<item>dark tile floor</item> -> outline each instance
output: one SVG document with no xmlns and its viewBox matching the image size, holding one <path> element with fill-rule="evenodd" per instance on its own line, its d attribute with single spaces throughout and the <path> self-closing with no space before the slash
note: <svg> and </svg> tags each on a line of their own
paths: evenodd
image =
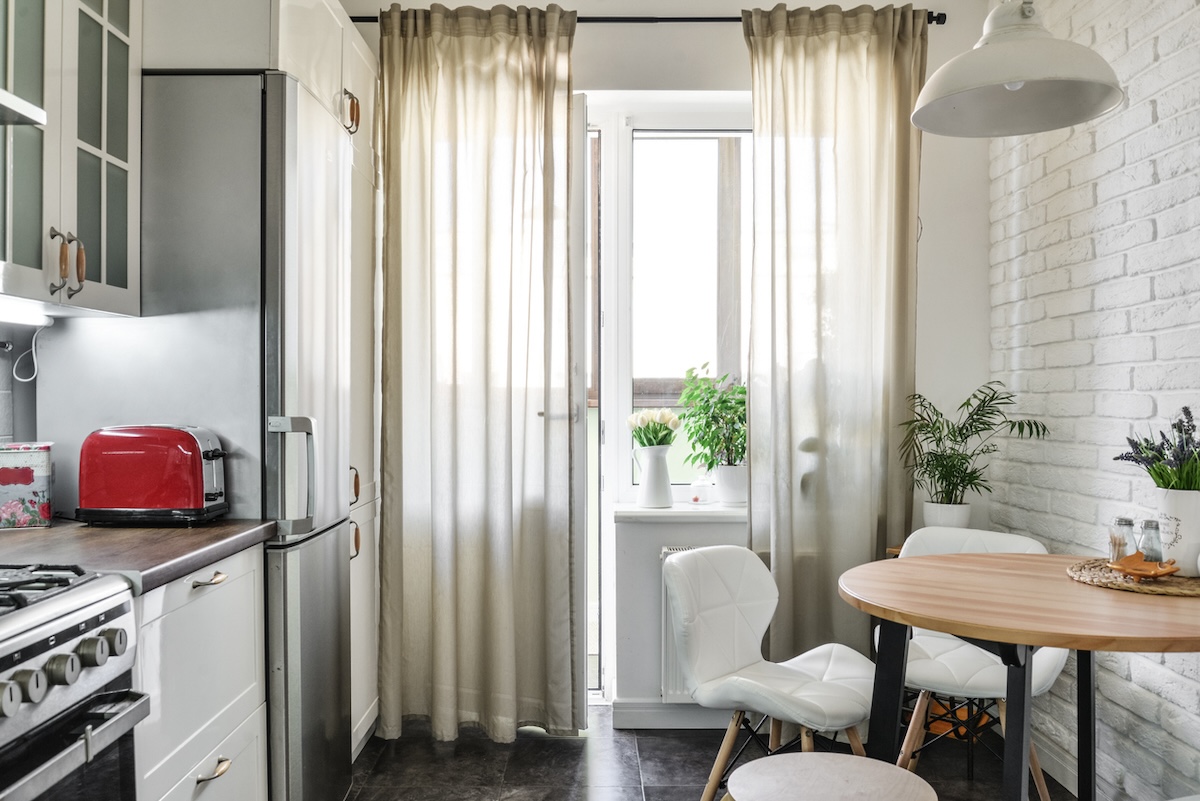
<svg viewBox="0 0 1200 801">
<path fill-rule="evenodd" d="M 457 742 L 434 742 L 423 724 L 408 725 L 405 736 L 393 742 L 372 738 L 354 764 L 354 779 L 349 801 L 698 801 L 724 732 L 709 730 L 613 730 L 609 706 L 593 706 L 589 708 L 590 728 L 580 737 L 556 737 L 534 728 L 521 729 L 514 744 L 495 744 L 476 730 L 463 730 Z M 1001 763 L 984 749 L 977 750 L 974 782 L 966 779 L 966 747 L 960 742 L 944 741 L 931 746 L 923 755 L 917 772 L 936 789 L 940 801 L 970 801 L 996 798 L 1000 787 Z M 1074 797 L 1047 776 L 1053 801 L 1066 801 Z"/>
</svg>

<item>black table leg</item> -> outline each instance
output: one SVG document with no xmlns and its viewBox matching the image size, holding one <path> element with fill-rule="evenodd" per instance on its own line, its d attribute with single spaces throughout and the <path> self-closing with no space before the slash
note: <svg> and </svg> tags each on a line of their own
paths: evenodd
<svg viewBox="0 0 1200 801">
<path fill-rule="evenodd" d="M 868 740 L 866 746 L 867 756 L 894 763 L 898 756 L 900 744 L 900 724 L 903 704 L 905 672 L 909 639 L 909 627 L 896 622 L 884 620 L 880 625 L 877 657 Z"/>
<path fill-rule="evenodd" d="M 1003 800 L 1008 801 L 1024 801 L 1028 798 L 1029 772 L 1030 725 L 1032 678 L 1029 662 L 1033 651 L 1030 647 L 1022 645 L 1001 645 L 1001 658 L 1007 666 L 1007 684 L 1003 778 Z"/>
<path fill-rule="evenodd" d="M 1095 801 L 1096 734 L 1095 721 L 1095 666 L 1092 651 L 1077 651 L 1077 769 L 1078 779 L 1077 796 L 1080 801 Z"/>
</svg>

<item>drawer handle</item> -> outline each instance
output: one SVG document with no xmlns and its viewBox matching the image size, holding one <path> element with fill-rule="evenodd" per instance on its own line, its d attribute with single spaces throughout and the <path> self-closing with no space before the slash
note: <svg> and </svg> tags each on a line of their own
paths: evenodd
<svg viewBox="0 0 1200 801">
<path fill-rule="evenodd" d="M 225 757 L 218 757 L 217 765 L 213 773 L 207 776 L 197 776 L 196 783 L 198 785 L 215 780 L 223 776 L 229 770 L 232 765 L 233 760 Z"/>
<path fill-rule="evenodd" d="M 211 579 L 207 581 L 193 581 L 192 584 L 193 589 L 210 586 L 215 586 L 225 582 L 228 578 L 227 574 L 219 571 L 215 571 Z"/>
<path fill-rule="evenodd" d="M 350 558 L 352 560 L 358 557 L 361 551 L 361 529 L 359 524 L 354 521 L 350 521 L 354 528 L 354 535 L 353 539 L 354 549 L 353 553 Z"/>
</svg>

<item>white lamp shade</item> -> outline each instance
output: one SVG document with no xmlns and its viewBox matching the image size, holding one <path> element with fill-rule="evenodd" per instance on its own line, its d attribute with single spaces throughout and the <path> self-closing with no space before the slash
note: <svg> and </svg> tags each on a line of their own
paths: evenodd
<svg viewBox="0 0 1200 801">
<path fill-rule="evenodd" d="M 979 137 L 1022 135 L 1068 127 L 1089 120 L 1118 107 L 1124 96 L 1112 67 L 1100 56 L 1085 46 L 1051 37 L 1035 19 L 1021 19 L 1012 12 L 1022 4 L 1009 2 L 993 11 L 985 27 L 985 34 L 975 48 L 952 59 L 930 76 L 919 96 L 912 117 L 913 124 L 925 131 L 948 136 Z"/>
</svg>

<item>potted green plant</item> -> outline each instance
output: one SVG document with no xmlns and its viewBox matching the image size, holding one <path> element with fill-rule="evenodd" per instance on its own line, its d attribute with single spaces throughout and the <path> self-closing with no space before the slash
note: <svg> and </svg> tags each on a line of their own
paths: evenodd
<svg viewBox="0 0 1200 801">
<path fill-rule="evenodd" d="M 707 374 L 708 363 L 698 368 L 688 368 L 679 404 L 683 409 L 679 416 L 693 451 L 685 460 L 690 464 L 702 467 L 714 475 L 719 500 L 728 505 L 745 505 L 748 496 L 747 445 L 747 387 L 725 374 L 716 379 Z"/>
<path fill-rule="evenodd" d="M 970 508 L 963 498 L 968 491 L 979 493 L 993 491 L 985 475 L 987 464 L 978 464 L 981 458 L 996 451 L 999 446 L 992 440 L 999 432 L 1020 438 L 1043 438 L 1049 430 L 1044 423 L 1028 418 L 1009 418 L 1007 408 L 1015 405 L 1015 394 L 1005 390 L 1001 381 L 991 381 L 979 387 L 960 405 L 955 419 L 948 418 L 920 393 L 909 396 L 908 403 L 912 418 L 900 424 L 905 433 L 899 449 L 914 486 L 928 492 L 929 500 L 925 505 L 925 523 L 929 525 L 966 526 L 969 520 Z"/>
</svg>

